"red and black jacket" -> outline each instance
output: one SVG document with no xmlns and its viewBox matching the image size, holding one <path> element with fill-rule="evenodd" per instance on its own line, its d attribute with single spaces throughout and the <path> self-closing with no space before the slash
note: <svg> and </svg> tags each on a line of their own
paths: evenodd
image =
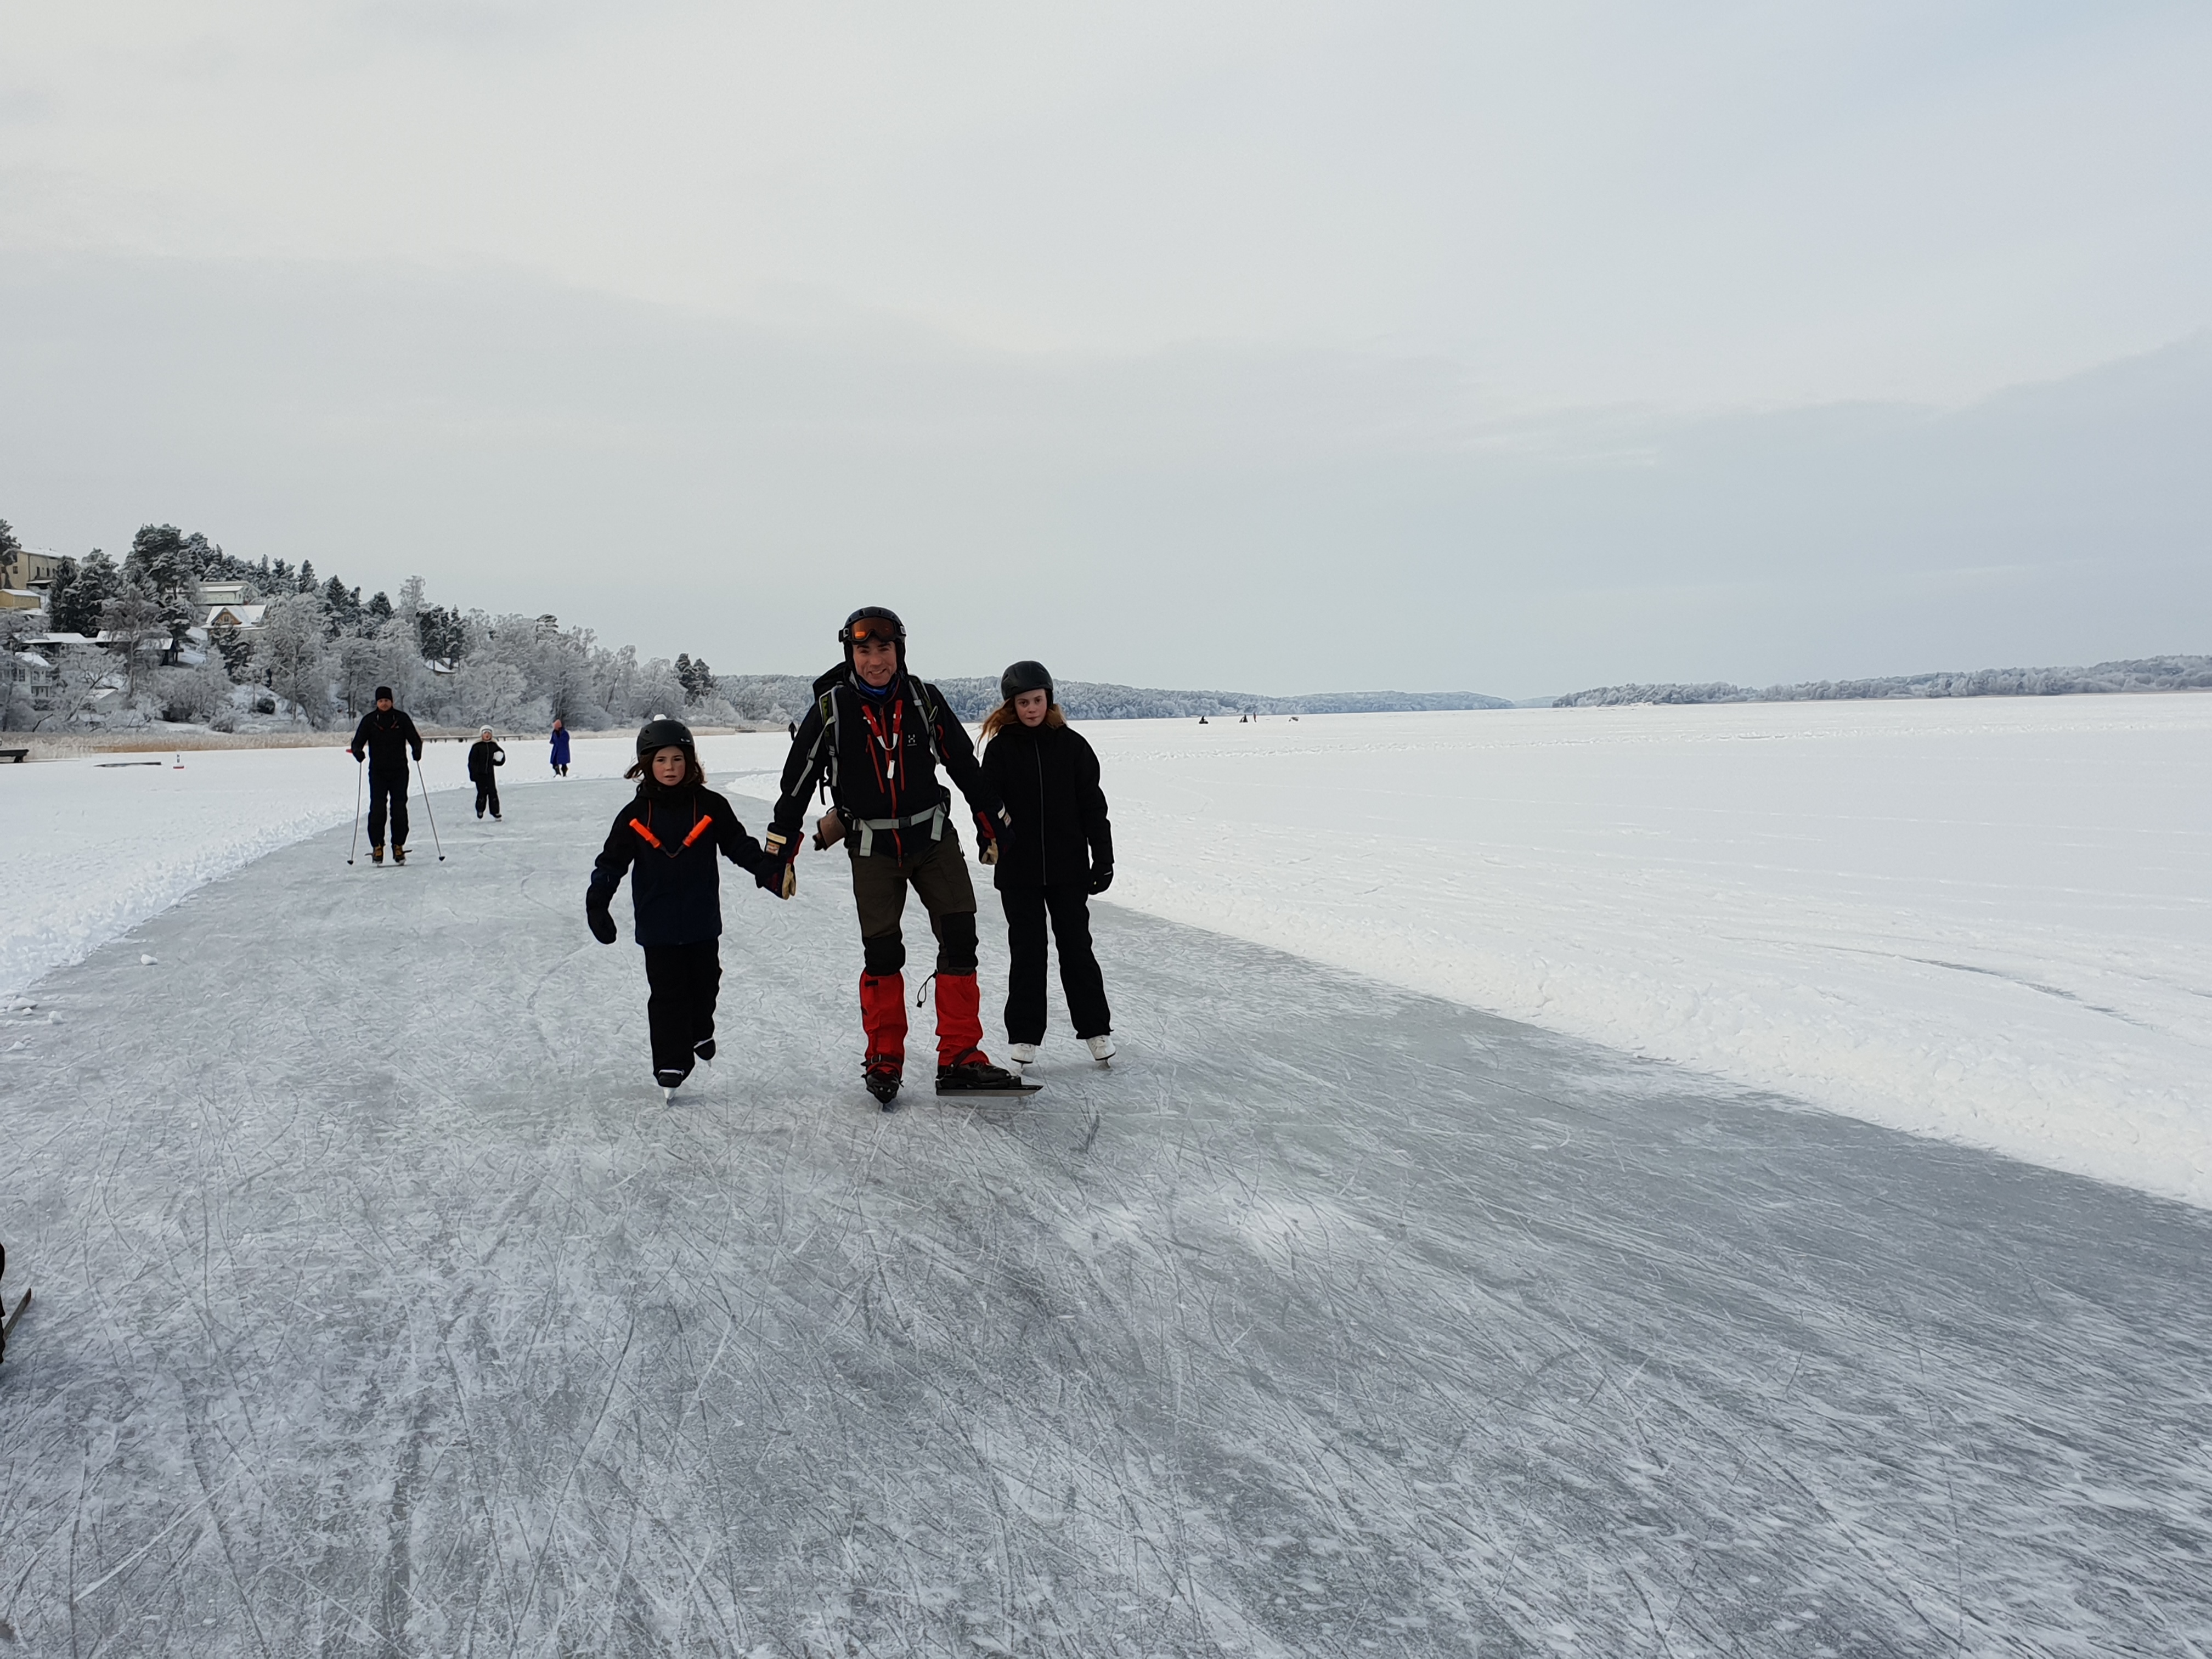
<svg viewBox="0 0 2212 1659">
<path fill-rule="evenodd" d="M 642 946 L 689 944 L 719 937 L 723 930 L 720 907 L 718 854 L 750 872 L 780 867 L 746 831 L 726 799 L 711 790 L 647 785 L 617 813 L 604 848 L 596 860 L 590 885 L 611 899 L 627 872 L 635 872 L 632 884 L 635 941 Z"/>
<path fill-rule="evenodd" d="M 902 672 L 880 696 L 862 692 L 848 669 L 840 667 L 815 682 L 816 700 L 793 738 L 770 828 L 795 841 L 817 784 L 827 775 L 833 803 L 850 823 L 915 818 L 924 820 L 906 830 L 876 831 L 870 838 L 872 853 L 903 861 L 927 852 L 933 838 L 927 817 L 933 807 L 947 808 L 946 833 L 951 833 L 951 793 L 937 777 L 940 762 L 975 811 L 996 820 L 1002 803 L 979 767 L 971 739 L 940 691 Z M 862 843 L 857 836 L 847 843 L 857 856 Z"/>
</svg>

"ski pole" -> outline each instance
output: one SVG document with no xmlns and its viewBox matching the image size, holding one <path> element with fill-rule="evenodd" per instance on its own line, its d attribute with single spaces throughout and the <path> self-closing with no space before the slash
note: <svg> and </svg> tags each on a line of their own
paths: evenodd
<svg viewBox="0 0 2212 1659">
<path fill-rule="evenodd" d="M 365 772 L 365 766 L 357 763 L 356 799 L 356 811 L 354 822 L 353 836 L 346 862 L 349 866 L 355 865 L 360 825 L 362 783 L 362 775 Z"/>
<path fill-rule="evenodd" d="M 444 861 L 444 857 L 434 820 L 434 814 L 430 806 L 430 791 L 426 783 L 423 793 L 423 805 L 433 831 L 434 843 L 438 861 Z"/>
</svg>

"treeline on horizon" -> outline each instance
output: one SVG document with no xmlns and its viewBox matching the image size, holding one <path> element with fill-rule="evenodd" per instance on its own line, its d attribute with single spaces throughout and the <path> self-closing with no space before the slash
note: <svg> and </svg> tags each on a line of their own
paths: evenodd
<svg viewBox="0 0 2212 1659">
<path fill-rule="evenodd" d="M 359 718 L 383 684 L 427 724 L 518 730 L 547 726 L 556 717 L 578 730 L 595 730 L 671 714 L 702 724 L 781 724 L 797 719 L 813 702 L 811 675 L 717 675 L 702 655 L 640 659 L 634 647 L 604 647 L 589 628 L 562 628 L 555 617 L 461 610 L 429 602 L 422 577 L 409 577 L 395 598 L 317 573 L 313 562 L 236 558 L 204 535 L 164 524 L 143 526 L 120 562 L 101 550 L 61 562 L 37 626 L 49 635 L 107 635 L 107 645 L 43 647 L 58 680 L 53 708 L 20 724 L 35 727 L 133 717 L 230 726 L 258 712 L 320 728 Z M 1507 700 L 1472 693 L 1349 692 L 1285 696 L 1066 681 L 1055 691 L 1069 717 L 1098 720 L 1509 708 Z M 216 581 L 243 584 L 242 603 L 265 605 L 260 627 L 211 629 L 204 654 L 194 636 L 207 616 L 197 591 Z M 996 678 L 960 677 L 935 680 L 962 720 L 979 721 L 1000 701 Z M 125 680 L 122 710 L 94 715 L 92 707 L 120 672 Z M 12 644 L 34 625 L 28 613 L 0 613 Z M 3 520 L 0 521 L 0 561 L 23 550 Z"/>
<path fill-rule="evenodd" d="M 318 574 L 310 561 L 240 560 L 200 533 L 148 524 L 119 563 L 102 550 L 60 561 L 42 612 L 0 611 L 5 646 L 21 649 L 30 635 L 106 636 L 102 644 L 41 644 L 54 678 L 47 709 L 20 709 L 21 684 L 10 679 L 6 723 L 19 729 L 154 719 L 234 729 L 242 719 L 266 714 L 320 729 L 359 717 L 383 684 L 429 725 L 529 729 L 560 718 L 581 729 L 598 729 L 684 709 L 703 723 L 732 723 L 738 718 L 716 691 L 714 672 L 703 658 L 639 659 L 634 647 L 602 647 L 590 629 L 560 627 L 555 617 L 469 611 L 429 603 L 422 578 L 409 576 L 396 598 Z M 242 604 L 264 605 L 259 626 L 208 628 L 204 650 L 196 636 L 209 614 L 198 598 L 204 583 L 243 583 Z M 11 567 L 24 550 L 9 526 L 0 520 L 0 562 Z M 119 689 L 121 708 L 94 712 Z"/>
<path fill-rule="evenodd" d="M 1631 684 L 1596 688 L 1560 696 L 1551 705 L 1559 708 L 1967 697 L 2121 694 L 2212 690 L 2212 655 L 2170 655 L 2100 663 L 2089 666 L 1994 669 L 1790 684 L 1754 688 L 1726 684 Z"/>
</svg>

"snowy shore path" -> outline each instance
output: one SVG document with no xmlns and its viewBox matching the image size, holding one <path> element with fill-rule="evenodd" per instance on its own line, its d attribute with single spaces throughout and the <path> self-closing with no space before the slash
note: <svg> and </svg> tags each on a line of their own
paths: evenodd
<svg viewBox="0 0 2212 1659">
<path fill-rule="evenodd" d="M 12 1292 L 39 1291 L 0 1375 L 0 1613 L 23 1654 L 1454 1654 L 2193 1653 L 2212 1647 L 2212 1216 L 2172 1203 L 1776 1103 L 1212 935 L 1101 906 L 1097 925 L 1126 1055 L 1109 1073 L 1077 1066 L 1060 1012 L 1033 1103 L 876 1111 L 857 1088 L 856 941 L 839 860 L 808 854 L 789 907 L 727 882 L 721 1065 L 671 1110 L 647 1085 L 638 953 L 593 945 L 580 919 L 582 875 L 621 789 L 581 781 L 517 796 L 507 825 L 477 826 L 441 795 L 449 862 L 347 870 L 343 830 L 282 850 L 46 980 L 0 1032 L 0 1219 Z M 1004 983 L 1000 926 L 986 896 L 987 1012 Z"/>
</svg>

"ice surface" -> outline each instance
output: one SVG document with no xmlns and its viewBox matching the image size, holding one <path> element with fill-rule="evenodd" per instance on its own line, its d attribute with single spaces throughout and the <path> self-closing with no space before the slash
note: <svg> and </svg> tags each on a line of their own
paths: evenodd
<svg viewBox="0 0 2212 1659">
<path fill-rule="evenodd" d="M 276 853 L 42 981 L 34 1000 L 64 1019 L 0 1058 L 0 1207 L 13 1290 L 39 1288 L 0 1375 L 0 1610 L 25 1653 L 1481 1654 L 2192 1653 L 2212 1644 L 2212 1435 L 2207 1435 L 2212 1217 L 2183 1206 L 1778 1102 L 1107 904 L 1097 915 L 1122 1050 L 1110 1073 L 1090 1066 L 1056 1008 L 1032 1103 L 877 1111 L 860 1089 L 850 897 L 817 858 L 789 907 L 732 884 L 717 1074 L 672 1111 L 649 1085 L 638 953 L 589 941 L 578 895 L 617 786 L 582 782 L 520 799 L 506 825 L 447 824 L 448 864 L 347 871 L 342 828 Z"/>
</svg>

